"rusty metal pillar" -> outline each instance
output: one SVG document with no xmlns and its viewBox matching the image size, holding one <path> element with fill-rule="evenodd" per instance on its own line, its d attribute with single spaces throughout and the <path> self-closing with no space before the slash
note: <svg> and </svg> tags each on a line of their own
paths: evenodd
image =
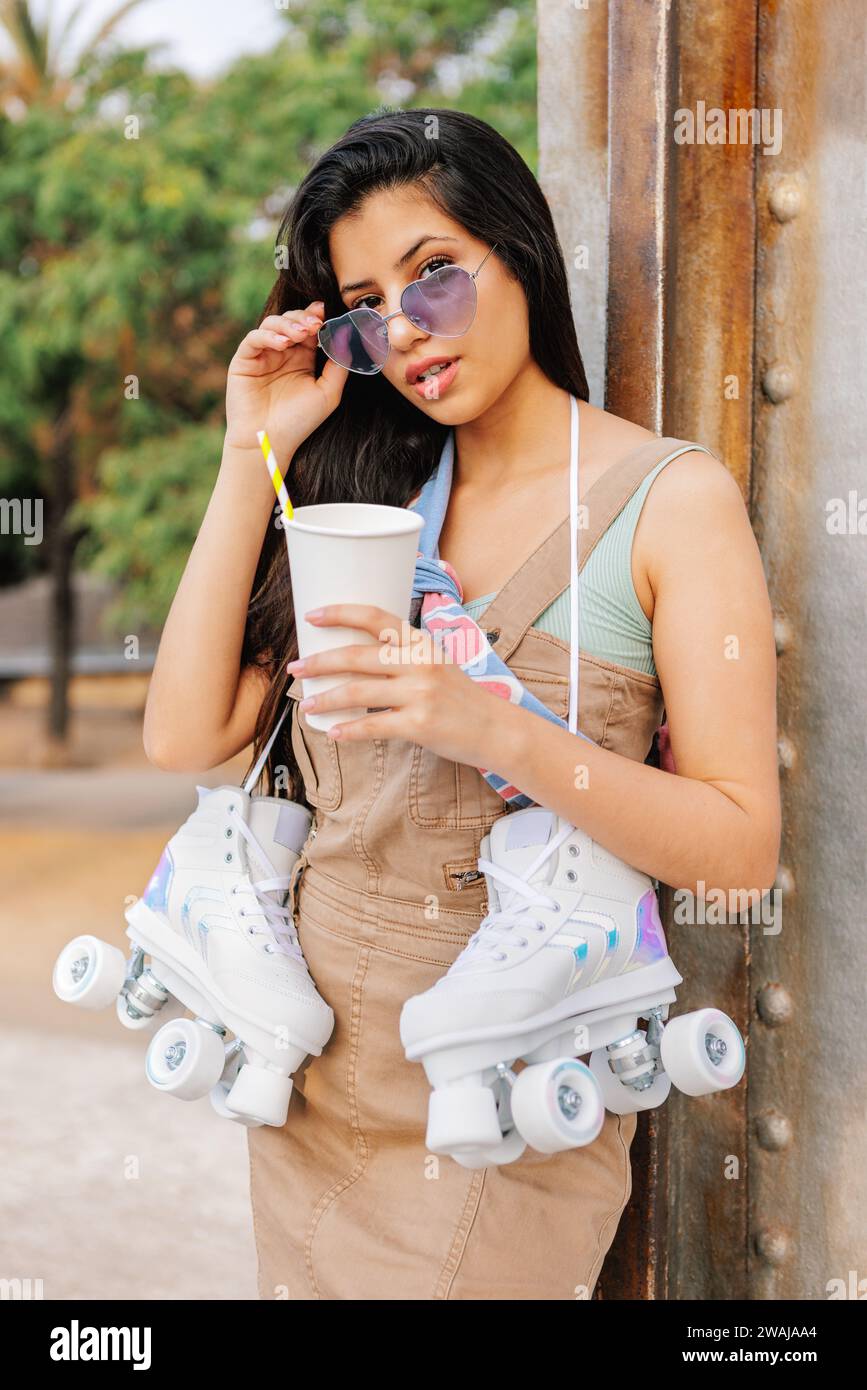
<svg viewBox="0 0 867 1390">
<path fill-rule="evenodd" d="M 668 247 L 671 265 L 667 286 L 664 433 L 697 440 L 713 449 L 739 482 L 746 502 L 750 491 L 753 408 L 755 253 L 754 169 L 763 156 L 751 140 L 679 143 L 669 135 L 672 169 Z M 748 1196 L 747 1081 L 729 1093 L 693 1100 L 676 1092 L 666 1107 L 668 1173 L 666 1242 L 669 1253 L 663 1296 L 670 1299 L 734 1299 L 747 1297 Z M 728 114 L 756 109 L 757 0 L 682 0 L 677 8 L 677 91 L 673 127 L 682 127 L 684 111 L 697 112 L 712 109 L 727 113 L 727 134 L 761 134 L 760 122 L 730 125 Z M 726 924 L 675 925 L 666 910 L 672 952 L 685 981 L 677 999 L 680 1010 L 713 1004 L 729 1012 L 749 1041 L 750 1025 L 749 962 L 750 926 L 730 916 Z"/>
<path fill-rule="evenodd" d="M 781 154 L 757 160 L 756 203 L 759 221 L 757 278 L 756 419 L 752 511 L 777 620 L 783 837 L 778 885 L 782 895 L 782 932 L 753 934 L 751 983 L 755 1009 L 750 1052 L 750 1296 L 754 1298 L 867 1298 L 867 1036 L 863 1027 L 867 973 L 865 882 L 867 862 L 867 467 L 864 462 L 867 431 L 867 101 L 867 8 L 861 0 L 819 4 L 804 0 L 760 0 L 758 105 L 782 111 L 784 133 Z"/>
</svg>

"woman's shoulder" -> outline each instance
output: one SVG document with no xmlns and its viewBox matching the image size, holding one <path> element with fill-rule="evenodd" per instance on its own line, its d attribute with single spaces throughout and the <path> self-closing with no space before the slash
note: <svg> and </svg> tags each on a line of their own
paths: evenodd
<svg viewBox="0 0 867 1390">
<path fill-rule="evenodd" d="M 648 495 L 646 507 L 649 515 L 676 507 L 678 514 L 691 516 L 696 520 L 711 514 L 714 507 L 721 505 L 727 508 L 736 502 L 743 508 L 743 497 L 737 481 L 722 461 L 705 446 L 695 443 L 668 462 L 656 475 Z M 683 440 L 680 447 L 691 445 L 689 441 Z"/>
<path fill-rule="evenodd" d="M 654 590 L 663 567 L 689 571 L 691 565 L 722 549 L 730 554 L 743 545 L 754 546 L 747 508 L 738 482 L 718 457 L 697 447 L 681 453 L 657 472 L 647 492 L 634 535 L 633 570 Z M 639 579 L 637 591 L 643 587 Z"/>
</svg>

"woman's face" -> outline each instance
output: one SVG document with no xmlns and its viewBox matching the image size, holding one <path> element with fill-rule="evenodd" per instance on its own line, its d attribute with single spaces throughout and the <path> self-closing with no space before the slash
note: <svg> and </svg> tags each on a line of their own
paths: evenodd
<svg viewBox="0 0 867 1390">
<path fill-rule="evenodd" d="M 530 360 L 527 302 L 521 286 L 512 278 L 494 250 L 475 280 L 478 302 L 474 322 L 461 337 L 437 337 L 412 324 L 401 312 L 387 324 L 391 351 L 381 372 L 395 389 L 430 417 L 451 426 L 479 418 L 509 387 Z M 346 310 L 368 306 L 385 316 L 399 309 L 402 291 L 414 280 L 422 280 L 447 263 L 475 273 L 490 248 L 441 211 L 424 193 L 405 186 L 397 190 L 370 194 L 357 212 L 339 219 L 328 238 L 331 262 Z M 458 361 L 456 371 L 415 384 L 412 379 L 420 364 L 433 357 Z"/>
</svg>

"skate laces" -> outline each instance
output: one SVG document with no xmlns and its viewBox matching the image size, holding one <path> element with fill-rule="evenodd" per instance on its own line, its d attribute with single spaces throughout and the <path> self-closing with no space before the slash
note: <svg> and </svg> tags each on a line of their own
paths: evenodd
<svg viewBox="0 0 867 1390">
<path fill-rule="evenodd" d="M 291 909 L 267 895 L 276 892 L 284 895 L 290 885 L 290 877 L 278 875 L 275 868 L 256 837 L 239 813 L 233 809 L 228 812 L 234 826 L 252 850 L 258 863 L 262 865 L 270 876 L 253 881 L 252 875 L 247 883 L 234 885 L 233 894 L 246 892 L 254 898 L 256 906 L 252 913 L 242 908 L 240 914 L 246 919 L 251 917 L 262 918 L 261 922 L 246 924 L 251 935 L 264 935 L 269 938 L 264 950 L 289 955 L 306 964 L 296 933 Z"/>
<path fill-rule="evenodd" d="M 485 956 L 493 955 L 495 959 L 503 960 L 507 958 L 507 948 L 529 945 L 527 937 L 509 935 L 519 928 L 535 932 L 545 930 L 545 924 L 528 920 L 531 908 L 546 907 L 559 910 L 560 903 L 538 885 L 534 887 L 530 881 L 549 860 L 572 833 L 575 828 L 567 823 L 520 875 L 489 859 L 479 858 L 478 867 L 495 881 L 501 906 L 497 911 L 487 914 L 476 932 L 450 968 L 473 963 Z M 504 897 L 504 889 L 509 891 Z"/>
</svg>

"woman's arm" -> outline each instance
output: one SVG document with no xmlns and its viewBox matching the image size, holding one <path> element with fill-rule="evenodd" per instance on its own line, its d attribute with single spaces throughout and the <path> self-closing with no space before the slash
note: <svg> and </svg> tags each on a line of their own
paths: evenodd
<svg viewBox="0 0 867 1390">
<path fill-rule="evenodd" d="M 696 452 L 668 464 L 650 490 L 638 525 L 654 602 L 652 648 L 664 695 L 677 776 L 588 743 L 516 706 L 503 704 L 486 740 L 482 765 L 496 770 L 539 803 L 570 819 L 613 853 L 665 883 L 698 893 L 700 880 L 709 889 L 769 890 L 776 875 L 780 836 L 780 811 L 776 737 L 776 662 L 771 611 L 761 560 L 738 485 L 719 462 Z"/>
</svg>

